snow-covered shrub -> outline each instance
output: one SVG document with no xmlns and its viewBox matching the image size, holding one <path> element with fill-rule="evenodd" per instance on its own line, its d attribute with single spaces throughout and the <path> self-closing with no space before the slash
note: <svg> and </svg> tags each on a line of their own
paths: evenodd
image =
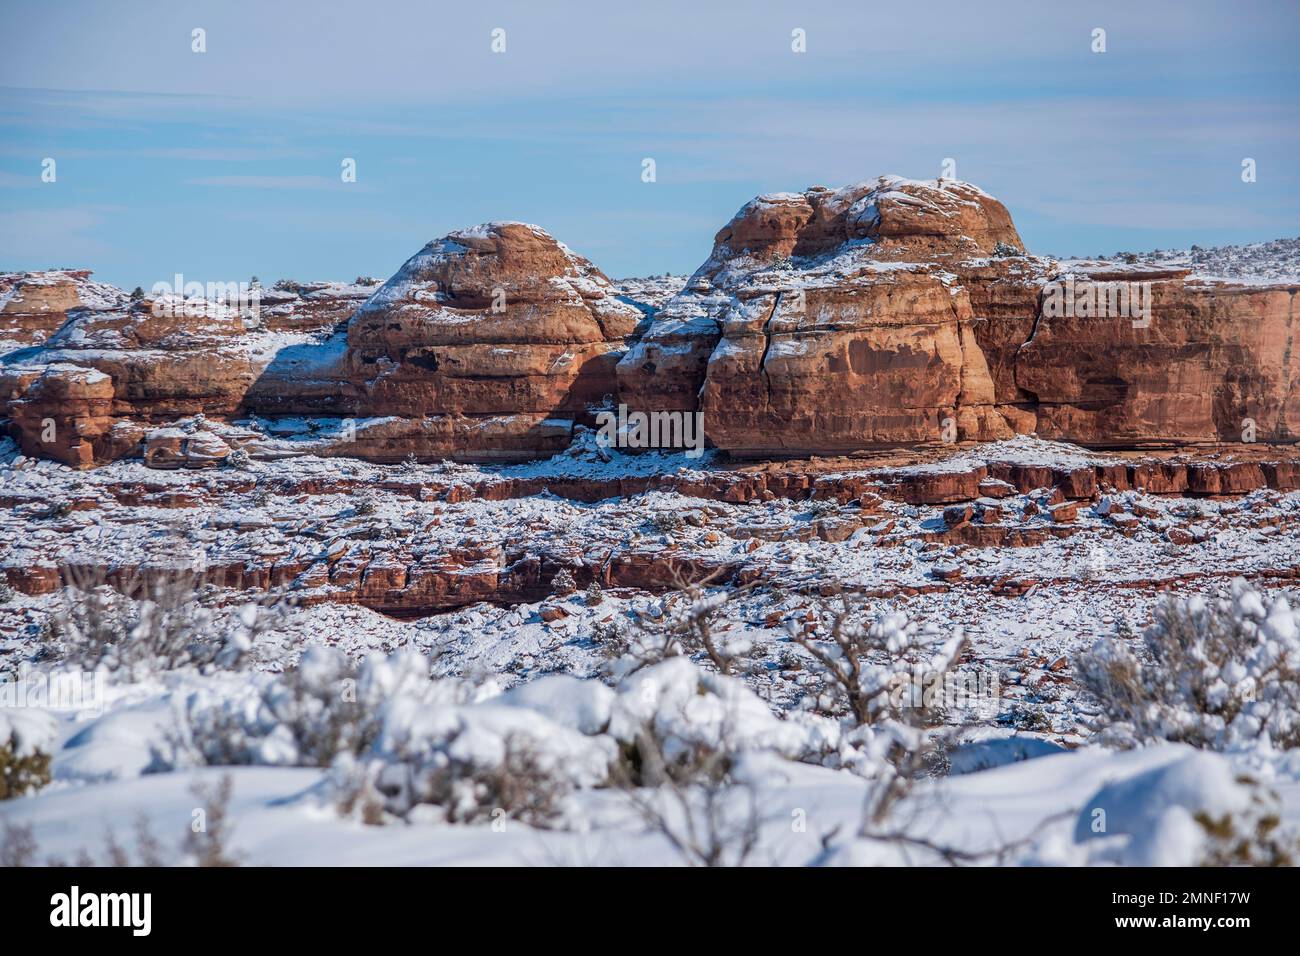
<svg viewBox="0 0 1300 956">
<path fill-rule="evenodd" d="M 231 450 L 224 460 L 225 466 L 240 470 L 251 470 L 252 466 L 252 458 L 245 449 L 236 447 Z"/>
<path fill-rule="evenodd" d="M 238 860 L 229 848 L 231 825 L 229 818 L 229 806 L 233 789 L 233 784 L 230 774 L 225 774 L 214 788 L 197 782 L 190 791 L 204 812 L 204 826 L 200 828 L 191 827 L 187 830 L 182 850 L 198 867 L 223 868 L 238 866 Z"/>
<path fill-rule="evenodd" d="M 562 596 L 573 593 L 576 589 L 576 582 L 573 574 L 571 570 L 567 568 L 561 568 L 553 577 L 551 581 L 551 589 L 554 594 Z"/>
<path fill-rule="evenodd" d="M 458 681 L 430 682 L 428 662 L 418 654 L 396 654 L 389 658 L 372 658 L 358 667 L 343 653 L 335 648 L 311 647 L 304 652 L 297 666 L 280 675 L 259 675 L 232 691 L 231 687 L 200 685 L 188 690 L 176 703 L 178 733 L 169 741 L 171 753 L 154 755 L 157 770 L 187 765 L 233 765 L 330 766 L 340 754 L 359 755 L 368 749 L 380 733 L 384 707 L 395 698 L 410 697 L 426 703 L 457 696 Z"/>
<path fill-rule="evenodd" d="M 469 477 L 478 474 L 476 466 L 459 462 L 449 459 L 445 459 L 430 465 L 430 472 L 446 477 Z"/>
<path fill-rule="evenodd" d="M 648 520 L 652 528 L 663 534 L 671 534 L 680 530 L 683 523 L 681 516 L 676 511 L 657 511 L 652 514 Z"/>
<path fill-rule="evenodd" d="M 0 580 L 0 605 L 6 604 L 10 602 L 15 598 L 16 594 L 15 590 L 5 580 Z"/>
<path fill-rule="evenodd" d="M 1074 825 L 1074 843 L 1086 852 L 1086 862 L 1138 866 L 1293 865 L 1300 847 L 1295 834 L 1282 824 L 1278 796 L 1255 780 L 1234 771 L 1229 759 L 1213 753 L 1189 752 L 1147 771 L 1106 784 L 1083 803 Z"/>
<path fill-rule="evenodd" d="M 599 606 L 604 600 L 604 594 L 597 580 L 593 580 L 584 593 L 584 601 L 588 606 L 593 607 Z M 1 598 L 0 603 L 4 603 Z"/>
<path fill-rule="evenodd" d="M 1133 653 L 1123 630 L 1116 636 L 1100 640 L 1075 662 L 1081 684 L 1101 702 L 1109 739 L 1124 745 L 1156 739 L 1186 742 L 1198 747 L 1225 750 L 1259 743 L 1286 750 L 1300 746 L 1300 614 L 1281 596 L 1270 601 L 1238 578 L 1225 596 L 1167 600 L 1158 605 L 1152 625 L 1144 631 L 1145 659 Z"/>
<path fill-rule="evenodd" d="M 20 796 L 40 789 L 50 782 L 50 755 L 54 749 L 57 727 L 56 721 L 47 712 L 35 709 L 2 707 L 0 711 L 0 801 Z"/>
<path fill-rule="evenodd" d="M 847 718 L 856 726 L 866 726 L 889 720 L 909 726 L 932 724 L 944 716 L 954 687 L 954 672 L 966 643 L 960 628 L 949 636 L 932 626 L 923 627 L 899 611 L 872 615 L 851 595 L 841 595 L 839 607 L 832 613 L 828 624 L 807 633 L 802 623 L 792 620 L 786 624 L 789 637 L 813 657 L 813 672 L 820 680 L 813 693 L 813 705 L 818 711 Z"/>
<path fill-rule="evenodd" d="M 160 569 L 124 577 L 111 587 L 100 570 L 68 566 L 61 570 L 65 583 L 59 606 L 52 617 L 55 643 L 61 645 L 66 663 L 87 670 L 122 670 L 131 675 L 190 666 L 201 668 L 235 668 L 242 662 L 258 636 L 274 625 L 284 608 L 279 604 L 248 603 L 231 613 L 222 613 L 200 601 L 197 573 L 186 569 Z"/>
<path fill-rule="evenodd" d="M 705 671 L 680 655 L 639 670 L 622 680 L 610 708 L 609 733 L 619 744 L 619 756 L 611 771 L 611 782 L 621 790 L 649 829 L 664 837 L 690 866 L 742 865 L 756 848 L 761 833 L 760 797 L 752 783 L 737 772 L 747 754 L 773 752 L 791 758 L 807 757 L 819 744 L 806 726 L 780 721 L 749 687 L 737 679 Z"/>
<path fill-rule="evenodd" d="M 574 788 L 562 762 L 539 745 L 535 737 L 515 733 L 493 741 L 490 750 L 475 752 L 456 738 L 471 731 L 463 730 L 446 738 L 429 738 L 418 744 L 363 763 L 345 775 L 336 773 L 335 780 L 344 782 L 338 805 L 345 813 L 359 806 L 366 821 L 381 822 L 387 813 L 404 819 L 419 806 L 431 807 L 445 822 L 471 824 L 515 819 L 534 827 L 548 827 L 562 814 L 564 797 Z"/>
<path fill-rule="evenodd" d="M 607 661 L 616 662 L 630 651 L 629 627 L 621 615 L 615 614 L 607 621 L 603 620 L 595 621 L 591 626 L 591 640 L 600 650 Z"/>
<path fill-rule="evenodd" d="M 27 794 L 43 787 L 50 782 L 50 755 L 37 750 L 25 752 L 16 738 L 11 737 L 5 742 L 0 742 L 0 801 Z"/>
<path fill-rule="evenodd" d="M 567 727 L 516 701 L 483 699 L 495 691 L 456 679 L 430 680 L 428 660 L 410 651 L 369 659 L 357 667 L 336 649 L 309 648 L 298 667 L 280 676 L 260 675 L 232 692 L 231 686 L 195 687 L 179 702 L 176 724 L 182 729 L 171 741 L 171 754 L 156 753 L 155 770 L 191 764 L 212 765 L 262 764 L 330 767 L 330 798 L 341 810 L 371 822 L 406 817 L 422 806 L 449 822 L 476 822 L 509 817 L 544 826 L 559 813 L 564 796 L 575 787 L 603 784 L 617 747 L 611 739 Z"/>
<path fill-rule="evenodd" d="M 812 721 L 779 719 L 761 699 L 740 679 L 706 671 L 680 655 L 639 670 L 621 680 L 612 704 L 608 732 L 620 745 L 621 776 L 635 785 L 655 785 L 697 775 L 701 768 L 711 764 L 711 754 L 732 755 L 743 752 L 770 752 L 789 759 L 818 759 L 828 744 L 824 729 Z"/>
<path fill-rule="evenodd" d="M 399 696 L 383 707 L 381 731 L 373 746 L 359 758 L 336 762 L 334 778 L 342 808 L 359 806 L 404 819 L 421 806 L 448 822 L 469 823 L 517 819 L 534 826 L 550 826 L 561 813 L 565 797 L 576 788 L 604 784 L 615 752 L 613 741 L 603 735 L 587 736 L 526 708 L 488 703 L 429 705 Z"/>
<path fill-rule="evenodd" d="M 72 513 L 73 507 L 72 502 L 64 499 L 51 502 L 41 509 L 37 511 L 35 516 L 39 518 L 66 518 Z"/>
<path fill-rule="evenodd" d="M 809 502 L 807 511 L 814 518 L 820 518 L 832 516 L 838 513 L 840 509 L 839 502 L 834 499 L 814 499 Z"/>
<path fill-rule="evenodd" d="M 728 633 L 717 628 L 718 621 L 728 604 L 737 599 L 744 589 L 719 588 L 710 590 L 698 585 L 689 585 L 680 592 L 680 599 L 669 603 L 661 626 L 680 648 L 688 655 L 703 654 L 720 673 L 726 675 L 745 669 L 754 650 L 753 643 L 742 632 Z"/>
<path fill-rule="evenodd" d="M 363 492 L 354 499 L 354 513 L 359 516 L 369 516 L 375 514 L 377 507 L 377 500 L 373 493 Z"/>
<path fill-rule="evenodd" d="M 743 672 L 750 664 L 755 645 L 741 632 L 729 633 L 716 626 L 728 604 L 747 591 L 747 588 L 709 588 L 704 585 L 679 582 L 679 588 L 643 611 L 634 614 L 635 624 L 630 628 L 618 617 L 608 625 L 596 625 L 596 629 L 606 629 L 592 635 L 605 649 L 610 660 L 607 669 L 611 677 L 620 678 L 637 670 L 680 655 L 705 657 L 721 674 Z"/>
</svg>

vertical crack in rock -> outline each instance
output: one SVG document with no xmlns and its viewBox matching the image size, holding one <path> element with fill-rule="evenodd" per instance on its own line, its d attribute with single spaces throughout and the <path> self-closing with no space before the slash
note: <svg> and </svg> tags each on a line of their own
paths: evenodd
<svg viewBox="0 0 1300 956">
<path fill-rule="evenodd" d="M 771 413 L 772 397 L 771 380 L 767 368 L 767 361 L 772 345 L 772 338 L 771 325 L 781 305 L 784 293 L 779 291 L 775 295 L 773 304 L 763 325 L 763 333 L 765 341 L 764 348 L 759 365 L 759 370 L 764 382 L 765 396 L 764 413 Z M 800 328 L 800 335 L 804 330 Z"/>
<path fill-rule="evenodd" d="M 1286 416 L 1291 401 L 1293 384 L 1291 372 L 1291 363 L 1293 343 L 1293 328 L 1294 306 L 1297 289 L 1291 287 L 1289 291 L 1286 333 L 1286 340 L 1283 353 L 1281 369 L 1282 373 L 1282 396 L 1274 429 L 1274 441 L 1288 441 L 1293 439 Z"/>
</svg>

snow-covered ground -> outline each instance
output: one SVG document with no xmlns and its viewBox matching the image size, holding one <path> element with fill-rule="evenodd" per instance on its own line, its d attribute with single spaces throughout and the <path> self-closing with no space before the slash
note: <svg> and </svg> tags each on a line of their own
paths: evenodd
<svg viewBox="0 0 1300 956">
<path fill-rule="evenodd" d="M 1119 492 L 1081 503 L 1074 523 L 1054 522 L 1048 489 L 976 502 L 982 537 L 966 544 L 949 534 L 942 509 L 867 495 L 847 503 L 776 498 L 744 504 L 657 490 L 583 503 L 544 492 L 499 500 L 426 498 L 419 489 L 514 479 L 603 480 L 667 473 L 706 479 L 717 466 L 681 456 L 597 456 L 581 442 L 572 455 L 520 466 L 378 465 L 301 455 L 211 471 L 156 471 L 128 461 L 83 473 L 0 449 L 0 566 L 12 573 L 64 567 L 307 567 L 278 603 L 261 590 L 210 589 L 179 603 L 154 593 L 174 624 L 155 628 L 146 613 L 87 615 L 88 597 L 70 592 L 0 595 L 0 733 L 17 759 L 48 760 L 49 783 L 0 802 L 0 854 L 9 860 L 191 863 L 222 854 L 248 864 L 1110 863 L 1163 864 L 1223 861 L 1246 839 L 1253 863 L 1284 851 L 1300 818 L 1300 751 L 1294 750 L 1300 622 L 1294 590 L 1300 494 L 1266 491 L 1222 500 Z M 1142 733 L 1117 734 L 1122 714 L 1085 687 L 1079 661 L 1099 639 L 1151 659 L 1139 634 L 1161 624 L 1160 602 L 1229 595 L 1206 635 L 1236 620 L 1249 653 L 1197 646 L 1189 696 L 1209 704 L 1157 701 Z M 310 572 L 314 565 L 436 568 L 454 583 L 529 558 L 587 575 L 616 561 L 645 586 L 564 584 L 558 574 L 541 595 L 496 591 L 441 610 L 384 615 L 410 586 L 385 591 Z M 914 467 L 940 474 L 993 458 L 1070 468 L 1096 459 L 1081 449 L 1023 438 Z M 183 640 L 156 657 L 95 644 L 122 621 L 142 643 L 179 622 Z M 852 683 L 868 692 L 858 706 L 833 679 L 850 638 L 866 647 Z M 720 567 L 731 576 L 681 589 L 643 572 L 673 562 L 693 581 Z M 184 839 L 197 808 L 220 820 L 210 841 Z M 80 674 L 79 699 L 50 700 L 49 678 Z M 908 696 L 919 686 L 939 686 L 937 702 Z"/>
<path fill-rule="evenodd" d="M 1288 239 L 1278 239 L 1265 242 L 1204 248 L 1195 245 L 1188 249 L 1157 250 L 1134 253 L 1118 253 L 1093 259 L 1071 259 L 1061 262 L 1068 269 L 1072 264 L 1108 262 L 1148 267 L 1190 270 L 1192 280 L 1254 284 L 1300 283 L 1300 237 Z"/>
</svg>

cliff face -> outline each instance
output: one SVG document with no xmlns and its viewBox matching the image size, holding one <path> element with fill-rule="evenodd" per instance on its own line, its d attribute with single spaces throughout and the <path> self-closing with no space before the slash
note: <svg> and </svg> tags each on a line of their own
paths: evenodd
<svg viewBox="0 0 1300 956">
<path fill-rule="evenodd" d="M 394 461 L 407 457 L 512 460 L 551 455 L 568 447 L 577 424 L 591 424 L 594 410 L 619 401 L 635 411 L 699 411 L 709 442 L 738 457 L 837 455 L 887 446 L 998 439 L 1027 434 L 1104 447 L 1231 441 L 1294 442 L 1300 434 L 1300 354 L 1293 347 L 1296 287 L 1282 280 L 1214 282 L 1161 262 L 1060 262 L 1026 254 L 1006 207 L 969 183 L 884 178 L 851 186 L 757 197 L 718 232 L 710 257 L 677 294 L 637 306 L 591 264 L 533 225 L 493 222 L 430 242 L 381 287 L 318 285 L 271 293 L 258 321 L 230 309 L 159 318 L 151 302 L 132 304 L 73 272 L 8 282 L 5 306 L 67 316 L 42 345 L 8 354 L 0 375 L 9 417 L 26 450 L 82 466 L 141 451 L 145 430 L 187 416 L 347 419 L 346 438 L 313 444 L 314 453 Z M 50 418 L 66 437 L 48 440 Z M 83 382 L 87 368 L 106 378 Z"/>
<path fill-rule="evenodd" d="M 1036 398 L 1036 431 L 1041 435 L 1097 446 L 1124 446 L 1170 442 L 1239 441 L 1250 431 L 1258 441 L 1287 442 L 1300 438 L 1300 356 L 1293 347 L 1296 289 L 1200 285 L 1180 279 L 1151 279 L 1152 305 L 1149 325 L 1085 318 L 1041 318 L 1031 338 L 1019 350 L 1014 368 L 1016 384 Z"/>
<path fill-rule="evenodd" d="M 619 299 L 608 279 L 587 260 L 571 252 L 538 227 L 517 223 L 491 223 L 434 240 L 415 255 L 352 316 L 345 333 L 319 347 L 288 351 L 268 368 L 246 399 L 247 408 L 258 413 L 333 414 L 380 420 L 365 422 L 347 446 L 328 450 L 382 460 L 402 460 L 406 455 L 511 459 L 549 455 L 568 447 L 575 421 L 590 421 L 589 406 L 600 404 L 618 392 L 614 368 L 642 313 Z"/>
<path fill-rule="evenodd" d="M 968 184 L 883 179 L 871 184 L 760 197 L 747 204 L 716 237 L 713 253 L 618 366 L 623 395 L 645 407 L 700 409 L 711 442 L 741 457 L 847 453 L 879 446 L 957 439 L 986 441 L 1024 432 L 1095 446 L 1253 440 L 1287 442 L 1297 438 L 1296 351 L 1292 348 L 1294 287 L 1205 282 L 1158 264 L 1064 263 L 1027 255 L 1003 205 Z"/>
<path fill-rule="evenodd" d="M 961 183 L 920 184 L 887 177 L 874 183 L 758 198 L 745 206 L 716 237 L 713 253 L 682 295 L 722 299 L 713 314 L 719 337 L 709 352 L 699 404 L 711 441 L 733 453 L 752 456 L 849 452 L 875 446 L 941 441 L 946 429 L 970 438 L 1006 438 L 1013 428 L 990 411 L 996 399 L 987 362 L 974 337 L 976 318 L 968 285 L 1009 280 L 1011 269 L 985 266 L 989 279 L 970 276 L 967 262 L 986 262 L 994 252 L 1019 256 L 1021 242 L 1004 207 L 975 188 Z M 620 368 L 636 365 L 639 356 L 630 355 Z"/>
<path fill-rule="evenodd" d="M 15 348 L 41 344 L 60 327 L 72 311 L 85 308 L 100 309 L 125 306 L 128 298 L 124 292 L 110 285 L 90 280 L 91 272 L 84 270 L 59 270 L 43 272 L 0 273 L 0 353 Z"/>
</svg>

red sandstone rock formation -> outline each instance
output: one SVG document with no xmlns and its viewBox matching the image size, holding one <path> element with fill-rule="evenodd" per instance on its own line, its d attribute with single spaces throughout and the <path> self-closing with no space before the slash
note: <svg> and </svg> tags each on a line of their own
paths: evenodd
<svg viewBox="0 0 1300 956">
<path fill-rule="evenodd" d="M 717 234 L 710 259 L 646 322 L 597 269 L 533 225 L 494 223 L 451 234 L 426 246 L 354 311 L 369 285 L 319 284 L 267 290 L 260 320 L 222 309 L 161 316 L 76 272 L 0 277 L 3 315 L 71 316 L 42 348 L 9 353 L 0 380 L 9 417 L 26 450 L 82 466 L 143 451 L 146 431 L 185 416 L 316 416 L 353 420 L 343 441 L 313 443 L 312 452 L 396 462 L 408 456 L 505 461 L 546 456 L 569 446 L 576 423 L 590 423 L 593 407 L 617 399 L 635 411 L 700 410 L 709 441 L 734 455 L 754 457 L 849 454 L 876 447 L 1004 438 L 1029 432 L 1086 445 L 1114 447 L 1242 440 L 1293 442 L 1300 433 L 1300 351 L 1294 348 L 1295 286 L 1207 282 L 1160 264 L 1059 263 L 1025 254 L 1006 208 L 975 187 L 954 181 L 918 182 L 885 176 L 875 182 L 758 197 Z M 1138 317 L 1054 309 L 1062 283 L 1140 286 L 1150 310 Z M 161 443 L 153 458 L 159 464 L 188 463 L 184 450 Z M 50 419 L 63 423 L 58 440 L 42 439 Z M 107 381 L 76 376 L 75 368 L 103 373 Z"/>
<path fill-rule="evenodd" d="M 881 446 L 1000 438 L 1027 433 L 1101 447 L 1247 440 L 1290 443 L 1300 434 L 1300 354 L 1292 347 L 1295 288 L 1207 283 L 1188 276 L 1186 269 L 1094 263 L 1071 273 L 1050 260 L 1025 255 L 1005 207 L 973 186 L 948 181 L 913 182 L 887 176 L 872 184 L 759 197 L 746 205 L 716 237 L 713 253 L 619 364 L 621 398 L 634 408 L 701 410 L 710 442 L 743 458 L 849 453 Z M 1045 306 L 1065 282 L 1099 290 L 1120 283 L 1135 296 L 1134 311 L 1055 311 Z"/>
<path fill-rule="evenodd" d="M 93 281 L 89 270 L 61 270 L 56 271 L 17 273 L 0 273 L 0 350 L 42 343 L 62 325 L 70 311 L 81 308 L 116 308 L 125 306 L 128 297 L 124 292 L 110 285 Z"/>
<path fill-rule="evenodd" d="M 974 187 L 956 182 L 920 183 L 888 177 L 838 190 L 816 187 L 802 194 L 777 194 L 750 201 L 716 237 L 713 253 L 681 294 L 662 309 L 651 329 L 620 363 L 619 372 L 628 404 L 689 409 L 697 392 L 709 440 L 735 454 L 754 456 L 849 452 L 875 446 L 939 441 L 959 437 L 986 439 L 1010 436 L 1016 428 L 994 410 L 997 389 L 975 330 L 982 318 L 975 310 L 999 297 L 1024 320 L 985 337 L 991 341 L 1030 333 L 1042 261 L 1020 257 L 1021 242 L 1003 205 Z M 667 404 L 652 405 L 663 394 Z"/>
<path fill-rule="evenodd" d="M 39 369 L 6 369 L 0 373 L 0 387 L 6 395 L 15 396 L 8 404 L 8 413 L 15 423 L 23 452 L 29 455 L 50 458 L 77 467 L 88 467 L 112 457 L 107 452 L 113 427 L 113 382 L 108 376 L 92 368 L 55 364 Z"/>
<path fill-rule="evenodd" d="M 309 333 L 330 331 L 345 323 L 350 317 L 380 286 L 379 280 L 365 279 L 352 283 L 279 281 L 270 288 L 261 288 L 259 295 L 259 317 L 262 324 L 269 331 L 305 332 Z"/>
<path fill-rule="evenodd" d="M 642 313 L 620 300 L 605 275 L 537 227 L 518 223 L 491 223 L 435 240 L 410 259 L 351 319 L 346 335 L 315 349 L 292 350 L 271 366 L 248 397 L 247 406 L 261 413 L 308 412 L 354 415 L 382 419 L 358 424 L 355 440 L 342 443 L 330 453 L 399 461 L 408 454 L 485 460 L 539 457 L 561 451 L 570 443 L 574 421 L 590 421 L 589 406 L 614 398 L 618 389 L 614 368 Z"/>
<path fill-rule="evenodd" d="M 1149 283 L 1152 307 L 1148 318 L 1039 317 L 1032 335 L 1018 352 L 1013 371 L 1017 387 L 1034 397 L 1037 434 L 1097 446 L 1129 447 L 1145 444 L 1248 440 L 1286 442 L 1300 439 L 1300 351 L 1292 346 L 1297 333 L 1295 289 L 1197 283 L 1156 273 L 1128 272 L 1123 277 L 1127 282 Z M 1115 280 L 1114 274 L 1093 274 L 1091 281 Z"/>
</svg>

